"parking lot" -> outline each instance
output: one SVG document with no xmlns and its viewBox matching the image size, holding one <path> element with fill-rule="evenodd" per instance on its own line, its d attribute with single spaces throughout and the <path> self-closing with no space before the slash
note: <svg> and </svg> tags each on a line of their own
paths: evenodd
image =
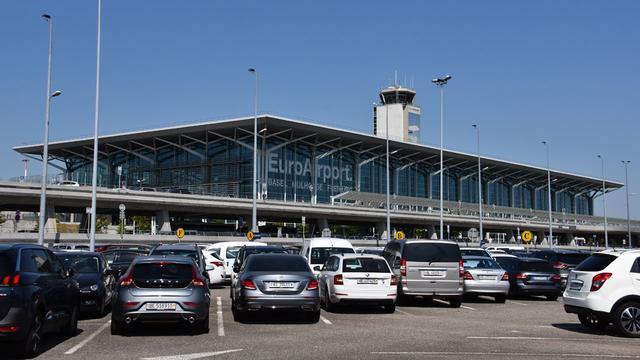
<svg viewBox="0 0 640 360">
<path fill-rule="evenodd" d="M 166 325 L 138 327 L 128 336 L 111 336 L 109 330 L 110 316 L 80 320 L 78 335 L 72 338 L 47 337 L 41 359 L 112 359 L 116 358 L 169 360 L 214 358 L 219 359 L 283 359 L 287 358 L 374 359 L 405 359 L 440 358 L 453 359 L 538 358 L 543 357 L 568 359 L 579 358 L 600 358 L 615 359 L 640 358 L 640 339 L 619 338 L 612 330 L 604 333 L 589 331 L 582 327 L 575 316 L 564 312 L 561 300 L 553 302 L 534 297 L 509 300 L 504 304 L 495 304 L 488 298 L 468 299 L 460 309 L 453 309 L 443 302 L 418 299 L 407 306 L 398 307 L 394 314 L 384 314 L 382 309 L 357 306 L 342 308 L 336 313 L 322 312 L 321 320 L 316 324 L 310 324 L 297 314 L 283 313 L 254 313 L 246 323 L 235 323 L 230 309 L 229 288 L 212 289 L 210 333 L 202 335 L 193 335 L 177 327 Z"/>
</svg>

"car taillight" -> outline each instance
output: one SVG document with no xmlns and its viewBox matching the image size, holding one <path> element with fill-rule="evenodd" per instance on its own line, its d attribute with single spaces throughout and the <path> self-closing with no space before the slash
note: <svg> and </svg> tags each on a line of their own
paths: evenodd
<svg viewBox="0 0 640 360">
<path fill-rule="evenodd" d="M 119 281 L 119 285 L 122 286 L 128 286 L 132 284 L 133 283 L 133 279 L 132 272 L 125 274 Z"/>
<path fill-rule="evenodd" d="M 0 333 L 12 333 L 17 332 L 19 328 L 16 326 L 3 326 L 1 327 L 0 328 Z"/>
<path fill-rule="evenodd" d="M 560 270 L 564 270 L 569 268 L 569 265 L 565 263 L 558 261 L 553 264 L 553 266 L 554 268 Z"/>
<path fill-rule="evenodd" d="M 604 284 L 612 275 L 612 273 L 602 273 L 595 275 L 592 280 L 592 283 L 590 291 L 598 291 Z"/>
<path fill-rule="evenodd" d="M 308 283 L 306 290 L 314 290 L 318 289 L 318 281 L 314 279 Z"/>
<path fill-rule="evenodd" d="M 393 286 L 398 284 L 398 280 L 396 276 L 392 274 L 391 277 L 390 285 Z"/>
<path fill-rule="evenodd" d="M 465 272 L 463 264 L 463 260 L 459 260 L 459 276 L 461 277 L 465 277 Z"/>
<path fill-rule="evenodd" d="M 466 271 L 464 271 L 463 276 L 464 280 L 474 280 L 474 278 L 470 272 Z"/>
<path fill-rule="evenodd" d="M 560 282 L 561 280 L 561 276 L 559 274 L 555 274 L 550 277 L 550 279 L 551 281 L 556 282 Z"/>
<path fill-rule="evenodd" d="M 128 302 L 124 302 L 123 305 L 125 308 L 130 309 L 135 307 L 140 303 L 136 301 L 126 301 Z"/>
<path fill-rule="evenodd" d="M 16 286 L 20 285 L 20 274 L 18 274 L 11 276 L 9 275 L 5 276 L 2 280 L 2 285 L 7 286 Z"/>
<path fill-rule="evenodd" d="M 400 275 L 404 277 L 405 276 L 407 275 L 406 266 L 406 259 L 402 258 L 401 263 L 400 271 Z"/>
<path fill-rule="evenodd" d="M 502 281 L 509 281 L 509 274 L 505 272 L 502 277 L 501 280 Z"/>
<path fill-rule="evenodd" d="M 242 287 L 249 290 L 255 290 L 257 289 L 255 285 L 252 280 L 244 280 L 242 283 Z"/>
<path fill-rule="evenodd" d="M 339 274 L 338 275 L 334 275 L 333 280 L 333 284 L 336 285 L 343 285 L 343 276 Z"/>
<path fill-rule="evenodd" d="M 205 286 L 205 282 L 203 278 L 198 275 L 198 272 L 197 272 L 195 267 L 193 267 L 192 270 L 192 283 L 194 286 L 203 287 Z"/>
<path fill-rule="evenodd" d="M 516 274 L 515 278 L 519 280 L 526 280 L 528 279 L 528 275 L 527 274 L 519 273 L 517 274 Z"/>
</svg>

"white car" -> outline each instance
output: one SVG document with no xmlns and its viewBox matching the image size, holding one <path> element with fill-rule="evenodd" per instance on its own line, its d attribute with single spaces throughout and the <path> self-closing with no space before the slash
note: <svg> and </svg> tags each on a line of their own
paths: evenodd
<svg viewBox="0 0 640 360">
<path fill-rule="evenodd" d="M 607 250 L 593 254 L 570 272 L 566 289 L 563 296 L 565 312 L 577 314 L 580 321 L 584 326 L 593 329 L 605 329 L 609 323 L 613 323 L 618 332 L 624 336 L 631 337 L 640 337 L 640 250 Z"/>
<path fill-rule="evenodd" d="M 225 283 L 225 267 L 224 262 L 215 252 L 204 249 L 202 252 L 207 266 L 213 266 L 213 270 L 208 270 L 208 273 L 211 285 L 219 285 Z"/>
<path fill-rule="evenodd" d="M 352 245 L 348 240 L 335 238 L 313 238 L 305 240 L 302 248 L 300 254 L 306 258 L 310 267 L 312 270 L 313 274 L 317 276 L 320 272 L 321 267 L 323 266 L 330 255 L 335 254 L 355 254 L 355 251 Z"/>
<path fill-rule="evenodd" d="M 78 182 L 69 180 L 64 180 L 57 183 L 57 185 L 61 186 L 65 186 L 78 187 L 80 186 Z"/>
<path fill-rule="evenodd" d="M 383 257 L 375 255 L 343 254 L 335 254 L 329 256 L 318 277 L 319 282 L 321 303 L 328 312 L 334 310 L 336 305 L 348 303 L 366 303 L 374 305 L 382 305 L 387 313 L 393 313 L 395 309 L 395 304 L 397 292 L 397 278 L 392 272 L 387 262 Z"/>
<path fill-rule="evenodd" d="M 231 278 L 232 268 L 237 254 L 241 247 L 245 245 L 262 246 L 267 246 L 267 243 L 248 241 L 234 241 L 230 242 L 224 242 L 216 243 L 207 247 L 206 251 L 210 251 L 215 253 L 223 260 L 225 268 L 225 278 L 228 282 Z"/>
</svg>

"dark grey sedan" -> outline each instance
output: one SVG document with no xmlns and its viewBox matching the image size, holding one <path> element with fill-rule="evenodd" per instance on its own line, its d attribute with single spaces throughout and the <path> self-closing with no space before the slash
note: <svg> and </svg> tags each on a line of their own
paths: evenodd
<svg viewBox="0 0 640 360">
<path fill-rule="evenodd" d="M 245 261 L 237 276 L 238 280 L 232 290 L 232 309 L 235 321 L 242 321 L 246 318 L 247 312 L 263 310 L 278 310 L 283 309 L 303 311 L 310 322 L 318 322 L 320 317 L 320 304 L 318 283 L 305 259 L 301 255 L 285 254 L 255 254 L 249 256 Z"/>
<path fill-rule="evenodd" d="M 197 332 L 206 334 L 209 330 L 209 317 L 210 295 L 207 283 L 195 263 L 190 257 L 178 256 L 149 256 L 136 258 L 125 274 L 119 279 L 112 311 L 111 333 L 115 335 L 125 332 L 135 323 L 149 323 L 154 322 L 186 324 L 194 327 Z"/>
</svg>

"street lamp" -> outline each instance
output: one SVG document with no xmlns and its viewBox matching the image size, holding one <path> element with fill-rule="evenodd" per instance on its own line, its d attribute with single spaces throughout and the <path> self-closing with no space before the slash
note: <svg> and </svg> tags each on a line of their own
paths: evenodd
<svg viewBox="0 0 640 360">
<path fill-rule="evenodd" d="M 388 114 L 390 109 L 387 105 L 385 111 L 386 115 L 386 118 L 385 122 L 386 126 L 386 211 L 387 233 L 387 243 L 391 241 L 391 234 L 390 211 L 390 165 L 389 142 L 389 123 L 388 125 L 389 118 Z M 385 106 L 386 104 L 386 100 L 384 96 L 382 96 Z"/>
<path fill-rule="evenodd" d="M 254 120 L 253 143 L 253 169 L 252 192 L 252 232 L 256 233 L 258 232 L 257 221 L 257 205 L 256 201 L 257 185 L 257 120 L 258 98 L 258 89 L 259 79 L 257 69 L 251 68 L 247 70 L 255 75 L 255 82 L 254 105 Z"/>
<path fill-rule="evenodd" d="M 44 245 L 44 234 L 46 210 L 46 192 L 48 164 L 48 155 L 49 126 L 51 99 L 62 94 L 62 92 L 58 90 L 52 93 L 51 92 L 52 55 L 53 20 L 49 14 L 43 14 L 42 17 L 47 21 L 49 26 L 48 51 L 47 86 L 46 91 L 45 114 L 44 129 L 43 154 L 43 166 L 41 184 L 39 223 L 38 245 Z M 26 162 L 25 164 L 25 182 L 26 180 Z"/>
<path fill-rule="evenodd" d="M 548 181 L 547 191 L 548 193 L 548 206 L 549 228 L 549 248 L 553 248 L 553 238 L 552 215 L 552 207 L 551 184 L 550 168 L 549 151 L 549 145 L 547 141 L 540 142 L 545 146 L 546 150 L 547 173 Z"/>
<path fill-rule="evenodd" d="M 444 87 L 453 76 L 447 75 L 445 77 L 432 79 L 432 83 L 440 88 L 440 142 L 440 186 L 439 191 L 440 199 L 440 222 L 440 239 L 442 239 L 444 234 L 443 219 L 443 107 L 444 91 Z"/>
<path fill-rule="evenodd" d="M 477 133 L 477 146 L 478 168 L 478 193 L 479 215 L 479 237 L 481 243 L 483 239 L 483 216 L 482 181 L 482 170 L 481 166 L 480 145 L 480 129 L 478 125 L 475 124 L 471 126 L 476 129 Z"/>
<path fill-rule="evenodd" d="M 599 155 L 596 156 L 601 160 L 602 168 L 602 186 L 603 204 L 604 224 L 605 246 L 606 249 L 608 249 L 608 231 L 607 226 L 608 226 L 607 222 L 606 201 L 606 192 L 605 169 L 605 162 L 603 156 Z"/>
<path fill-rule="evenodd" d="M 96 84 L 95 103 L 94 126 L 93 157 L 92 180 L 91 216 L 90 229 L 90 252 L 95 250 L 96 213 L 97 176 L 98 166 L 98 139 L 99 117 L 99 101 L 100 79 L 100 65 L 101 43 L 101 16 L 102 0 L 98 0 L 97 5 L 98 10 L 97 17 L 97 42 L 96 65 Z"/>
<path fill-rule="evenodd" d="M 627 228 L 628 236 L 629 248 L 632 248 L 631 234 L 630 219 L 629 193 L 628 172 L 628 165 L 632 162 L 628 160 L 623 160 L 622 163 L 624 164 L 625 170 L 625 181 L 626 197 L 626 201 L 627 223 Z"/>
</svg>

